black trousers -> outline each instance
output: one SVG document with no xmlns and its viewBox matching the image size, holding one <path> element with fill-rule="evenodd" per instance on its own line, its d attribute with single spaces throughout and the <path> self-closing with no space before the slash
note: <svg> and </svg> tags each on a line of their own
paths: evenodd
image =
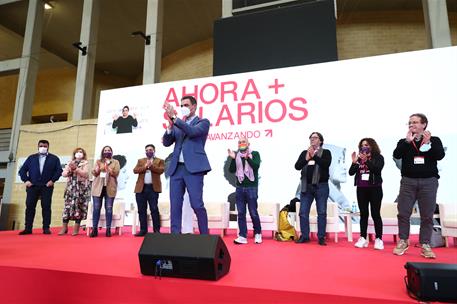
<svg viewBox="0 0 457 304">
<path fill-rule="evenodd" d="M 51 208 L 52 196 L 54 187 L 47 187 L 46 185 L 40 186 L 33 185 L 26 189 L 27 196 L 26 197 L 25 225 L 25 230 L 32 230 L 34 218 L 35 216 L 37 203 L 39 198 L 41 201 L 42 214 L 43 222 L 43 229 L 46 229 L 50 227 L 51 217 Z"/>
<path fill-rule="evenodd" d="M 152 220 L 153 226 L 153 232 L 160 232 L 160 216 L 158 207 L 158 203 L 159 193 L 154 191 L 152 184 L 145 184 L 142 193 L 136 193 L 136 198 L 138 209 L 139 218 L 140 224 L 140 232 L 148 232 L 147 215 L 147 211 L 148 203 L 151 213 Z"/>
<path fill-rule="evenodd" d="M 383 194 L 382 187 L 357 187 L 357 195 L 358 205 L 360 212 L 360 236 L 366 239 L 367 237 L 368 215 L 369 217 L 370 212 L 375 226 L 375 230 L 376 238 L 382 239 L 383 227 L 382 219 L 380 213 L 381 205 Z"/>
</svg>

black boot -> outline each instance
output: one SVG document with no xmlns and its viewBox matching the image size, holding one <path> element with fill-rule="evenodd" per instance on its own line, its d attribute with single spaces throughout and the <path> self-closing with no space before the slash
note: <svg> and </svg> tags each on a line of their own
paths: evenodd
<svg viewBox="0 0 457 304">
<path fill-rule="evenodd" d="M 92 230 L 90 234 L 91 239 L 92 237 L 96 237 L 98 236 L 98 232 L 97 228 L 92 228 Z"/>
<path fill-rule="evenodd" d="M 303 234 L 299 239 L 294 242 L 297 243 L 307 243 L 311 240 L 308 238 L 306 238 Z"/>
<path fill-rule="evenodd" d="M 110 228 L 106 228 L 106 237 L 111 237 L 111 232 Z"/>
</svg>

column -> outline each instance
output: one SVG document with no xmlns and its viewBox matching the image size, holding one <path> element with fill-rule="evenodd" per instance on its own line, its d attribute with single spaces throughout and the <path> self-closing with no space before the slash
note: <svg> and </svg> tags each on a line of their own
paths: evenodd
<svg viewBox="0 0 457 304">
<path fill-rule="evenodd" d="M 74 121 L 90 118 L 92 103 L 92 95 L 96 54 L 97 39 L 99 24 L 99 14 L 100 0 L 84 0 L 82 17 L 81 32 L 80 37 L 81 47 L 87 47 L 87 54 L 83 56 L 82 52 L 78 50 L 78 64 L 76 80 L 74 101 L 73 108 L 73 119 Z"/>
<path fill-rule="evenodd" d="M 427 44 L 429 48 L 433 48 L 446 47 L 451 46 L 451 39 L 447 9 L 446 1 L 440 0 L 422 0 L 427 38 Z"/>
<path fill-rule="evenodd" d="M 6 211 L 11 198 L 11 194 L 15 176 L 15 159 L 17 148 L 20 128 L 22 124 L 31 124 L 32 110 L 35 93 L 35 86 L 39 65 L 39 57 L 41 48 L 42 26 L 44 7 L 42 0 L 29 0 L 25 32 L 24 37 L 22 56 L 20 59 L 18 84 L 16 96 L 16 100 L 9 149 L 9 153 L 3 198 L 4 202 L 2 216 L 0 223 L 3 228 L 5 228 L 7 215 Z M 14 69 L 17 67 L 17 60 L 11 60 L 6 63 L 7 67 Z"/>
<path fill-rule="evenodd" d="M 147 9 L 146 28 L 145 35 L 150 37 L 150 44 L 145 46 L 143 70 L 143 84 L 150 84 L 160 82 L 162 48 L 163 22 L 163 0 L 148 0 L 147 5 Z"/>
</svg>

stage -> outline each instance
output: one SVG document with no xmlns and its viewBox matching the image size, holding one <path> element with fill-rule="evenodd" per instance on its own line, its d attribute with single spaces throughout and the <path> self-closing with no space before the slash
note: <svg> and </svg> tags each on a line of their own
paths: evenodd
<svg viewBox="0 0 457 304">
<path fill-rule="evenodd" d="M 375 251 L 371 243 L 369 248 L 357 249 L 341 232 L 338 244 L 328 239 L 328 246 L 319 246 L 315 240 L 307 244 L 274 241 L 269 232 L 264 232 L 264 244 L 254 244 L 250 237 L 248 245 L 235 245 L 236 230 L 231 230 L 224 238 L 232 259 L 230 272 L 218 281 L 209 281 L 169 278 L 158 278 L 141 275 L 138 260 L 138 251 L 143 239 L 132 236 L 127 226 L 122 236 L 105 237 L 102 231 L 97 238 L 90 238 L 82 233 L 78 236 L 57 236 L 58 228 L 52 228 L 53 235 L 42 235 L 40 229 L 35 230 L 33 235 L 17 236 L 18 231 L 0 231 L 0 298 L 3 303 L 214 303 L 418 303 L 407 296 L 403 278 L 406 273 L 404 266 L 407 261 L 422 262 L 457 263 L 457 247 L 433 249 L 437 255 L 437 260 L 427 260 L 420 256 L 420 248 L 413 247 L 418 241 L 416 235 L 411 241 L 410 248 L 404 256 L 393 256 L 392 251 L 395 246 L 391 235 L 384 236 L 385 250 Z M 359 237 L 354 233 L 354 240 Z"/>
</svg>

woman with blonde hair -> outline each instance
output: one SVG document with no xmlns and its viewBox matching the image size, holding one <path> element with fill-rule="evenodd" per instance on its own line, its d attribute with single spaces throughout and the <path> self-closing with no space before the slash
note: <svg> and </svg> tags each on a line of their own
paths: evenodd
<svg viewBox="0 0 457 304">
<path fill-rule="evenodd" d="M 118 160 L 112 158 L 113 156 L 113 149 L 109 146 L 103 146 L 100 157 L 96 162 L 92 173 L 95 178 L 92 185 L 93 211 L 93 223 L 92 230 L 89 237 L 98 237 L 98 227 L 103 197 L 105 200 L 106 231 L 106 237 L 111 237 L 111 225 L 113 210 L 113 205 L 117 190 L 117 179 L 120 169 L 120 165 Z"/>
<path fill-rule="evenodd" d="M 67 183 L 64 194 L 64 201 L 65 203 L 62 217 L 63 219 L 63 225 L 61 230 L 57 235 L 63 235 L 68 233 L 68 224 L 70 220 L 74 220 L 75 222 L 72 234 L 74 236 L 78 235 L 81 221 L 86 219 L 87 213 L 87 207 L 90 200 L 91 185 L 89 180 L 87 154 L 83 148 L 77 147 L 72 154 L 72 159 L 65 167 L 61 176 L 67 177 Z"/>
</svg>

